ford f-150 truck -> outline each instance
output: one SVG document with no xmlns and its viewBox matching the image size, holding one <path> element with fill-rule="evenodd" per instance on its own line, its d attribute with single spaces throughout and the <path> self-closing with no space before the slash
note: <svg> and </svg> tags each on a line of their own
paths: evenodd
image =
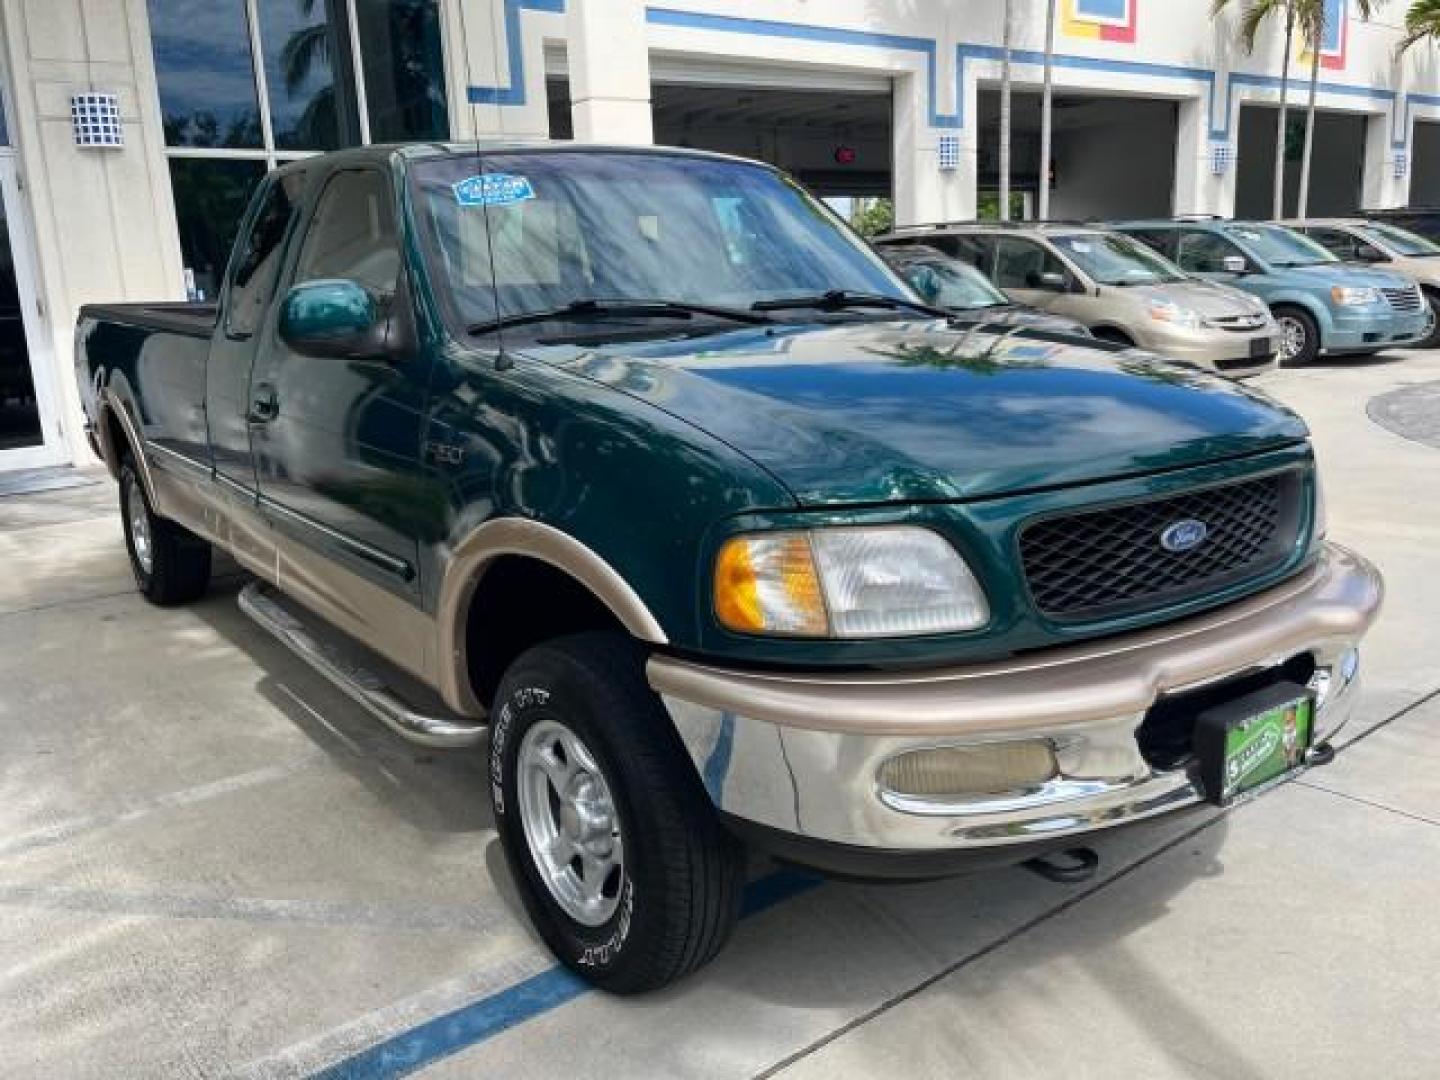
<svg viewBox="0 0 1440 1080">
<path fill-rule="evenodd" d="M 1260 393 L 1178 362 L 1034 328 L 963 325 L 924 303 L 824 206 L 770 166 L 695 152 L 547 145 L 373 147 L 295 162 L 271 173 L 253 197 L 215 304 L 87 306 L 77 325 L 77 368 L 95 446 L 118 481 L 126 542 L 140 592 L 158 605 L 190 601 L 205 591 L 213 548 L 225 549 L 257 578 L 240 593 L 243 608 L 402 736 L 433 747 L 486 746 L 494 823 L 530 917 L 561 962 L 617 993 L 660 987 L 713 957 L 738 916 L 747 846 L 837 874 L 914 879 L 1081 846 L 1088 834 L 1205 801 L 1222 804 L 1324 759 L 1356 696 L 1360 640 L 1380 606 L 1381 580 L 1363 558 L 1328 541 L 1313 451 L 1302 421 Z"/>
</svg>

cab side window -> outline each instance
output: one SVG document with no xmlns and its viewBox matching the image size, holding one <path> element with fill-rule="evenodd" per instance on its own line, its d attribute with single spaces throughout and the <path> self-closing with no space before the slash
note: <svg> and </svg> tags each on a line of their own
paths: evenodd
<svg viewBox="0 0 1440 1080">
<path fill-rule="evenodd" d="M 237 243 L 226 305 L 225 330 L 231 337 L 244 338 L 255 333 L 261 322 L 273 288 L 283 254 L 285 240 L 295 216 L 297 200 L 304 184 L 304 174 L 297 172 L 272 179 L 261 198 L 261 203 L 248 231 Z"/>
<path fill-rule="evenodd" d="M 1244 257 L 1242 252 L 1230 241 L 1214 232 L 1202 230 L 1189 230 L 1180 234 L 1175 262 L 1184 270 L 1195 273 L 1225 273 L 1224 259 L 1231 257 Z"/>
<path fill-rule="evenodd" d="M 1069 276 L 1063 263 L 1053 254 L 1039 244 L 1027 239 L 1003 236 L 996 241 L 996 256 L 994 281 L 1002 289 L 1035 289 L 1042 274 L 1054 273 Z"/>
<path fill-rule="evenodd" d="M 327 182 L 300 252 L 294 275 L 295 283 L 325 279 L 347 279 L 357 282 L 383 298 L 394 294 L 400 267 L 400 254 L 393 215 L 392 198 L 385 175 L 375 170 L 356 170 L 337 173 Z"/>
</svg>

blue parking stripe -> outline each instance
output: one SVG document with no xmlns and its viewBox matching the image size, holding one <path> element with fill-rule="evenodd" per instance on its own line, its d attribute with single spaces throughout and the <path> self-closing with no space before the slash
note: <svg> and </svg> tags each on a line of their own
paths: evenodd
<svg viewBox="0 0 1440 1080">
<path fill-rule="evenodd" d="M 387 1080 L 407 1076 L 433 1063 L 481 1043 L 505 1031 L 551 1011 L 593 990 L 587 983 L 563 967 L 555 966 L 473 1003 L 399 1033 L 378 1044 L 314 1074 L 317 1080 Z M 747 884 L 742 904 L 742 918 L 759 914 L 792 897 L 817 887 L 823 880 L 815 875 L 782 869 Z"/>
</svg>

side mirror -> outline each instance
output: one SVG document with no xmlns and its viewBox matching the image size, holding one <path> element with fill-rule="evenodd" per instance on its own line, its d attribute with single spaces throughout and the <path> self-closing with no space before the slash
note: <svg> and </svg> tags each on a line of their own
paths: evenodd
<svg viewBox="0 0 1440 1080">
<path fill-rule="evenodd" d="M 354 281 L 337 279 L 306 282 L 292 287 L 284 298 L 278 329 L 280 338 L 296 353 L 312 357 L 357 359 L 382 355 L 387 351 L 388 321 L 382 314 L 376 299 L 369 291 Z"/>
<path fill-rule="evenodd" d="M 1222 265 L 1224 272 L 1235 274 L 1245 274 L 1249 272 L 1249 265 L 1246 259 L 1241 256 L 1225 256 L 1222 260 Z"/>
<path fill-rule="evenodd" d="M 1057 292 L 1066 292 L 1069 287 L 1069 281 L 1063 273 L 1055 271 L 1031 273 L 1027 279 L 1027 285 L 1031 288 Z"/>
</svg>

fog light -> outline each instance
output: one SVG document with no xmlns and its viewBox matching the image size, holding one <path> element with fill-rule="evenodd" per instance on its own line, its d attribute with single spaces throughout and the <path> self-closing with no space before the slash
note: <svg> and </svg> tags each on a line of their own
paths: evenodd
<svg viewBox="0 0 1440 1080">
<path fill-rule="evenodd" d="M 963 797 L 1004 794 L 1033 788 L 1053 778 L 1057 772 L 1055 754 L 1049 742 L 1037 741 L 1006 741 L 966 746 L 939 747 L 905 752 L 887 760 L 880 768 L 878 779 L 881 788 L 892 794 L 914 797 Z"/>
</svg>

